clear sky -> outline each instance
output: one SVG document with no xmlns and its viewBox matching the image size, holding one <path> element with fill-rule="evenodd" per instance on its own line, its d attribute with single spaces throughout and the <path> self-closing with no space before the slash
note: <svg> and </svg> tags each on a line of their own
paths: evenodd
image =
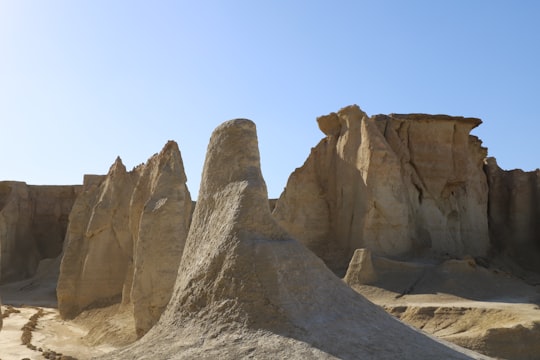
<svg viewBox="0 0 540 360">
<path fill-rule="evenodd" d="M 485 122 L 473 133 L 481 138 L 501 167 L 531 170 L 540 167 L 539 148 L 540 118 L 540 1 L 530 0 L 377 1 L 255 0 L 176 1 L 54 0 L 0 0 L 0 180 L 23 180 L 31 184 L 80 184 L 84 173 L 105 174 L 118 154 L 129 169 L 147 160 L 170 139 L 177 141 L 181 150 L 192 196 L 196 197 L 207 144 L 212 130 L 223 121 L 240 117 L 252 119 L 258 126 L 263 171 L 271 197 L 279 196 L 291 171 L 302 165 L 310 151 L 324 135 L 318 130 L 315 118 L 355 103 L 369 114 L 418 112 L 479 117 Z"/>
</svg>

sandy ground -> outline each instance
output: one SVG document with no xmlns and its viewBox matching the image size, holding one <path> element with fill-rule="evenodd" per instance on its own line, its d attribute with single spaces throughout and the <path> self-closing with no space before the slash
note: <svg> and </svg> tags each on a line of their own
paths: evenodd
<svg viewBox="0 0 540 360">
<path fill-rule="evenodd" d="M 86 321 L 64 321 L 60 318 L 57 308 L 55 289 L 58 272 L 58 265 L 57 260 L 48 260 L 41 263 L 37 274 L 34 278 L 0 286 L 0 296 L 2 300 L 2 313 L 4 317 L 3 326 L 0 332 L 0 360 L 44 359 L 43 352 L 51 350 L 59 354 L 68 355 L 80 360 L 88 359 L 92 356 L 104 354 L 119 347 L 108 343 L 102 339 L 100 344 L 96 344 L 89 335 L 96 323 L 102 323 L 106 326 L 114 325 L 115 320 L 119 320 L 119 326 L 125 327 L 124 322 L 116 317 L 108 317 L 109 324 L 98 314 L 90 312 L 85 314 Z M 39 309 L 43 309 L 44 315 L 37 320 L 37 325 L 32 334 L 31 344 L 35 346 L 37 350 L 33 350 L 22 344 L 21 337 L 23 333 L 22 328 Z M 12 312 L 8 309 L 13 309 L 19 312 Z M 91 319 L 94 314 L 96 322 Z"/>
<path fill-rule="evenodd" d="M 422 295 L 417 296 L 409 295 L 397 301 L 374 296 L 367 296 L 371 301 L 376 303 L 400 320 L 439 338 L 486 355 L 501 359 L 513 359 L 517 360 L 534 359 L 540 359 L 540 308 L 535 304 L 515 302 L 487 301 L 473 301 L 466 299 L 449 299 L 447 294 L 433 294 L 428 296 Z"/>
<path fill-rule="evenodd" d="M 488 268 L 476 265 L 472 260 L 453 260 L 437 265 L 402 263 L 382 259 L 374 260 L 374 266 L 379 278 L 372 284 L 353 284 L 354 289 L 402 321 L 435 336 L 486 355 L 502 359 L 540 359 L 540 290 L 537 279 L 529 278 L 527 282 L 496 267 Z"/>
<path fill-rule="evenodd" d="M 370 285 L 354 285 L 354 289 L 399 319 L 426 332 L 464 347 L 501 359 L 540 359 L 540 286 L 528 284 L 517 278 L 480 267 L 470 267 L 467 262 L 451 262 L 427 271 L 415 267 L 412 271 L 403 271 L 402 264 L 379 264 L 387 272 L 379 272 L 379 283 Z M 44 267 L 35 278 L 16 283 L 0 286 L 0 294 L 3 302 L 2 313 L 9 313 L 0 332 L 0 360 L 43 359 L 42 352 L 50 350 L 82 360 L 110 352 L 134 341 L 133 321 L 129 310 L 118 305 L 104 309 L 87 311 L 73 321 L 63 321 L 58 314 L 54 289 L 56 283 L 55 266 L 51 263 Z M 22 327 L 42 308 L 44 313 L 38 320 L 30 342 L 37 350 L 32 350 L 21 343 Z M 20 312 L 10 312 L 10 308 Z"/>
<path fill-rule="evenodd" d="M 97 346 L 91 345 L 86 342 L 84 338 L 88 331 L 85 327 L 79 325 L 72 322 L 67 322 L 60 320 L 57 309 L 51 308 L 35 307 L 17 307 L 13 309 L 20 310 L 20 313 L 12 313 L 6 318 L 4 318 L 4 325 L 0 333 L 0 359 L 5 360 L 20 360 L 24 358 L 33 359 L 44 359 L 42 352 L 53 350 L 58 354 L 69 355 L 78 359 L 89 359 L 92 355 L 103 354 L 116 348 L 114 347 L 105 345 Z M 32 332 L 32 337 L 31 344 L 36 345 L 36 350 L 31 350 L 21 342 L 22 328 L 29 320 L 29 318 L 37 312 L 39 308 L 44 309 L 45 315 L 38 320 L 37 326 L 36 330 Z M 2 312 L 5 312 L 8 307 L 3 305 Z M 37 349 L 42 348 L 40 353 Z"/>
<path fill-rule="evenodd" d="M 39 358 L 43 359 L 40 354 L 38 354 L 34 351 L 29 349 L 21 343 L 21 337 L 22 333 L 21 328 L 36 311 L 36 310 L 29 308 L 18 308 L 21 312 L 17 314 L 11 314 L 8 318 L 4 318 L 3 328 L 0 332 L 0 359 L 5 360 L 15 359 L 19 360 L 23 358 L 37 359 Z M 2 312 L 5 313 L 7 308 L 3 305 Z"/>
</svg>

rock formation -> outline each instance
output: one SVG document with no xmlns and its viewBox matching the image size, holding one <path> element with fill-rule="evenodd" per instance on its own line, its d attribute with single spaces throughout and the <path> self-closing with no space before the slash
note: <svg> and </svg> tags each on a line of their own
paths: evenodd
<svg viewBox="0 0 540 360">
<path fill-rule="evenodd" d="M 501 253 L 509 257 L 524 268 L 535 271 L 540 273 L 540 170 L 525 172 L 521 170 L 503 171 L 497 164 L 495 158 L 487 158 L 485 168 L 489 185 L 489 219 L 490 235 L 493 246 L 497 253 Z"/>
<path fill-rule="evenodd" d="M 376 282 L 378 278 L 377 272 L 381 271 L 378 269 L 376 270 L 373 263 L 371 251 L 368 249 L 357 249 L 354 253 L 349 265 L 347 269 L 347 273 L 343 279 L 345 282 L 351 286 L 357 284 L 371 284 Z"/>
<path fill-rule="evenodd" d="M 1 181 L 0 186 L 0 283 L 21 280 L 33 276 L 41 259 L 57 257 L 61 252 L 68 221 L 68 217 L 76 197 L 80 191 L 80 186 L 37 186 L 15 181 Z"/>
<path fill-rule="evenodd" d="M 179 149 L 175 142 L 170 141 L 159 154 L 154 155 L 147 163 L 128 172 L 118 157 L 106 176 L 85 176 L 83 193 L 77 199 L 70 216 L 57 290 L 59 311 L 64 318 L 73 318 L 85 309 L 104 306 L 120 302 L 132 306 L 138 335 L 142 335 L 156 322 L 170 299 L 189 226 L 192 202 L 186 184 L 186 178 Z"/>
<path fill-rule="evenodd" d="M 537 359 L 540 352 L 540 313 L 537 306 L 539 298 L 538 288 L 495 268 L 487 268 L 477 263 L 474 258 L 448 259 L 439 262 L 431 261 L 403 262 L 373 255 L 366 249 L 356 249 L 344 280 L 351 287 L 404 322 L 445 340 L 495 358 L 514 359 Z"/>
<path fill-rule="evenodd" d="M 238 119 L 221 124 L 212 134 L 203 171 L 199 196 L 180 266 L 173 296 L 166 310 L 157 324 L 138 342 L 118 352 L 107 354 L 107 359 L 139 358 L 144 359 L 165 358 L 169 359 L 218 358 L 226 359 L 247 358 L 258 358 L 423 359 L 443 358 L 448 359 L 469 359 L 463 349 L 451 348 L 397 321 L 356 293 L 330 271 L 321 260 L 295 240 L 276 224 L 270 213 L 265 184 L 261 174 L 255 126 L 250 120 Z"/>
<path fill-rule="evenodd" d="M 402 115 L 394 114 L 369 117 L 356 106 L 350 106 L 317 119 L 320 128 L 327 136 L 313 149 L 305 164 L 291 175 L 273 213 L 278 223 L 324 260 L 334 270 L 343 275 L 355 249 L 367 248 L 377 255 L 396 256 L 429 252 L 438 254 L 485 256 L 489 247 L 488 225 L 486 216 L 488 195 L 487 182 L 482 166 L 487 151 L 476 137 L 469 135 L 470 131 L 481 123 L 480 119 L 434 115 L 416 114 Z"/>
<path fill-rule="evenodd" d="M 371 254 L 368 249 L 356 249 L 344 280 L 350 286 L 354 289 L 361 289 L 361 285 L 370 285 L 394 293 L 398 299 L 405 295 L 446 294 L 443 296 L 470 300 L 485 301 L 498 301 L 505 299 L 520 300 L 524 303 L 533 303 L 538 301 L 538 292 L 534 287 L 497 270 L 485 268 L 477 263 L 471 256 L 463 259 L 449 259 L 438 261 L 399 261 Z"/>
</svg>

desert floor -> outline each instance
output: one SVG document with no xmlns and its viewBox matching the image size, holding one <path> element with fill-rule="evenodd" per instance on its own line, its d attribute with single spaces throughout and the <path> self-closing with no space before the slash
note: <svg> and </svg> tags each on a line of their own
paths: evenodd
<svg viewBox="0 0 540 360">
<path fill-rule="evenodd" d="M 0 331 L 0 360 L 23 359 L 44 359 L 47 352 L 55 352 L 56 356 L 49 355 L 49 359 L 59 359 L 68 356 L 81 360 L 109 352 L 134 340 L 134 337 L 125 334 L 125 330 L 130 328 L 129 316 L 120 316 L 117 308 L 86 312 L 73 321 L 65 321 L 60 318 L 57 308 L 55 290 L 58 273 L 58 264 L 56 260 L 48 260 L 42 262 L 35 278 L 0 286 L 0 296 L 2 300 L 3 327 Z M 35 327 L 31 332 L 30 346 L 35 346 L 35 351 L 23 344 L 22 339 L 25 325 L 30 325 L 32 316 L 38 316 Z M 116 334 L 109 336 L 109 331 Z M 115 313 L 114 317 L 109 315 Z"/>
<path fill-rule="evenodd" d="M 528 282 L 500 271 L 472 265 L 466 261 L 455 261 L 424 269 L 420 274 L 417 267 L 413 271 L 393 270 L 386 266 L 385 271 L 380 272 L 378 281 L 371 285 L 353 285 L 354 289 L 404 322 L 443 339 L 497 358 L 510 359 L 540 359 L 540 294 L 538 285 L 530 284 L 538 279 L 529 278 Z M 35 278 L 11 284 L 0 286 L 0 292 L 3 303 L 4 324 L 0 334 L 0 360 L 43 359 L 44 353 L 53 351 L 57 354 L 48 359 L 61 359 L 61 354 L 78 359 L 86 359 L 106 353 L 134 341 L 133 324 L 128 309 L 117 305 L 104 309 L 87 311 L 72 321 L 65 321 L 60 318 L 56 305 L 55 291 L 56 275 L 52 262 L 49 267 L 43 266 Z M 40 312 L 28 346 L 22 344 L 23 327 Z"/>
<path fill-rule="evenodd" d="M 355 290 L 402 321 L 437 337 L 464 347 L 496 358 L 509 359 L 540 359 L 540 279 L 538 274 L 525 271 L 502 261 L 496 261 L 488 266 L 481 266 L 472 259 L 452 259 L 438 263 L 400 262 L 381 258 L 374 260 L 376 278 L 371 285 L 361 284 L 351 284 Z"/>
</svg>

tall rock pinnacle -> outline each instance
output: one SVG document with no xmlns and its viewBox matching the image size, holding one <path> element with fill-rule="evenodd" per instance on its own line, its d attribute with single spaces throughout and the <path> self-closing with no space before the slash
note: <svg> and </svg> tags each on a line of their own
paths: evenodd
<svg viewBox="0 0 540 360">
<path fill-rule="evenodd" d="M 141 339 L 131 346 L 112 354 L 107 354 L 107 359 L 145 358 L 190 359 L 194 358 L 223 359 L 251 358 L 392 359 L 466 359 L 465 350 L 449 347 L 401 323 L 355 292 L 329 270 L 320 259 L 291 237 L 275 222 L 270 213 L 265 183 L 261 174 L 255 124 L 248 119 L 226 121 L 212 133 L 203 172 L 199 196 L 180 266 L 173 296 L 159 322 Z"/>
</svg>

